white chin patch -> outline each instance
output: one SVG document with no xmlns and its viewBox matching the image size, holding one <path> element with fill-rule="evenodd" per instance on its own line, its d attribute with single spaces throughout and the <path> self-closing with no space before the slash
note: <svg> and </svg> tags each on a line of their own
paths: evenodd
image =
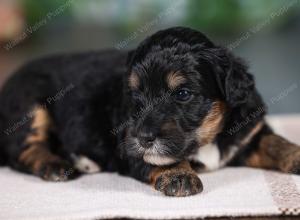
<svg viewBox="0 0 300 220">
<path fill-rule="evenodd" d="M 143 157 L 143 158 L 145 162 L 150 164 L 159 166 L 168 165 L 175 163 L 176 161 L 172 158 L 166 156 L 162 156 L 157 154 L 145 154 Z"/>
</svg>

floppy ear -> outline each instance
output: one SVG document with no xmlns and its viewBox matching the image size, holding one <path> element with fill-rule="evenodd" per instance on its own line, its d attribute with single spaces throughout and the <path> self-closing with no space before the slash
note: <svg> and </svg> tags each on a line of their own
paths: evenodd
<svg viewBox="0 0 300 220">
<path fill-rule="evenodd" d="M 217 55 L 217 63 L 213 62 L 218 65 L 215 66 L 216 75 L 216 79 L 219 87 L 224 96 L 224 97 L 227 102 L 232 107 L 236 107 L 247 102 L 255 90 L 255 84 L 253 75 L 248 72 L 248 68 L 242 59 L 236 57 L 230 52 L 224 48 L 218 48 Z"/>
<path fill-rule="evenodd" d="M 129 52 L 128 50 L 127 57 L 126 63 L 127 67 L 130 66 L 135 55 L 135 50 L 130 50 Z"/>
</svg>

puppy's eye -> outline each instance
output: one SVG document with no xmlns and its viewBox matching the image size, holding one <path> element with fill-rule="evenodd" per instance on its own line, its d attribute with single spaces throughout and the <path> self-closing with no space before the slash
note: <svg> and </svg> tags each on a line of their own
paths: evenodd
<svg viewBox="0 0 300 220">
<path fill-rule="evenodd" d="M 177 101 L 181 102 L 185 102 L 189 101 L 192 97 L 192 93 L 187 89 L 182 89 L 178 90 L 175 94 L 175 97 Z"/>
</svg>

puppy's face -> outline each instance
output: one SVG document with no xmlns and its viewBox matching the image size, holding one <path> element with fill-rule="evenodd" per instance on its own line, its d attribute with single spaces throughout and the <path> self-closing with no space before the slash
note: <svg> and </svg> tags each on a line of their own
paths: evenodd
<svg viewBox="0 0 300 220">
<path fill-rule="evenodd" d="M 222 129 L 226 107 L 225 99 L 215 77 L 214 66 L 207 59 L 205 54 L 199 55 L 200 46 L 194 47 L 186 43 L 182 43 L 180 38 L 176 37 L 167 39 L 163 39 L 167 45 L 155 44 L 153 38 L 149 40 L 137 49 L 130 65 L 127 82 L 128 94 L 130 104 L 130 114 L 132 118 L 130 125 L 126 131 L 125 151 L 128 155 L 141 158 L 146 162 L 155 165 L 168 165 L 174 163 L 190 156 L 200 147 L 213 142 L 217 135 Z M 176 42 L 174 38 L 179 42 L 173 43 L 169 46 L 168 41 Z"/>
</svg>

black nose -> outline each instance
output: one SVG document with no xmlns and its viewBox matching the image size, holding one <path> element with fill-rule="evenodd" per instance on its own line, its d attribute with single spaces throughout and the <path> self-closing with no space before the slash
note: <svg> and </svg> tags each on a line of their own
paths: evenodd
<svg viewBox="0 0 300 220">
<path fill-rule="evenodd" d="M 138 135 L 139 140 L 144 147 L 150 147 L 152 146 L 154 141 L 155 141 L 156 137 L 152 132 L 146 132 L 148 133 L 142 132 Z"/>
</svg>

